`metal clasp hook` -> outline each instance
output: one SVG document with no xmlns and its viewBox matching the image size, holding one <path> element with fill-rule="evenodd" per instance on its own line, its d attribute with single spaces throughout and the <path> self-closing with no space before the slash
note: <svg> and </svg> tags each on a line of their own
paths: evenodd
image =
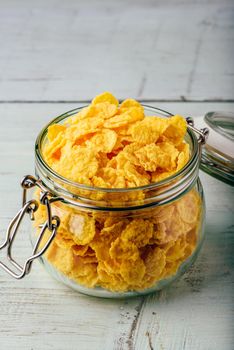
<svg viewBox="0 0 234 350">
<path fill-rule="evenodd" d="M 209 133 L 209 129 L 207 128 L 198 129 L 195 127 L 194 126 L 194 121 L 191 117 L 187 117 L 186 120 L 187 123 L 189 128 L 199 135 L 198 139 L 198 143 L 201 145 L 204 145 L 206 143 Z"/>
<path fill-rule="evenodd" d="M 50 203 L 61 199 L 54 197 L 50 198 L 49 192 L 43 192 L 42 187 L 38 180 L 32 176 L 28 175 L 22 180 L 21 185 L 23 188 L 23 194 L 22 207 L 15 216 L 10 223 L 7 229 L 6 235 L 4 243 L 0 247 L 0 251 L 5 248 L 7 252 L 7 257 L 12 266 L 15 268 L 15 271 L 4 263 L 0 261 L 0 266 L 8 273 L 12 276 L 17 279 L 21 279 L 30 272 L 33 260 L 41 256 L 47 250 L 56 234 L 58 228 L 60 224 L 60 219 L 56 216 L 52 216 L 51 211 L 51 207 Z M 34 220 L 34 214 L 39 206 L 38 202 L 35 199 L 27 201 L 27 190 L 37 185 L 41 190 L 41 197 L 40 201 L 42 205 L 46 205 L 47 209 L 47 218 L 46 222 L 42 225 L 41 230 L 34 245 L 33 250 L 31 256 L 27 258 L 23 266 L 16 262 L 12 255 L 12 245 L 19 229 L 21 223 L 25 215 L 29 214 L 31 220 Z M 48 228 L 51 233 L 47 241 L 41 249 L 39 249 L 40 244 L 45 233 Z"/>
</svg>

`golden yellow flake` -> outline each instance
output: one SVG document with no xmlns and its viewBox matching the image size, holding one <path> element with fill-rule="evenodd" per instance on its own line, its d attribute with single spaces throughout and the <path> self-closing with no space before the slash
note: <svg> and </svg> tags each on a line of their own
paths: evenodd
<svg viewBox="0 0 234 350">
<path fill-rule="evenodd" d="M 63 125 L 58 124 L 54 124 L 50 126 L 49 125 L 48 132 L 48 138 L 51 143 L 57 136 L 61 131 L 63 133 L 66 129 L 67 128 Z"/>
<path fill-rule="evenodd" d="M 84 213 L 83 214 L 79 213 L 81 214 L 76 214 L 71 216 L 69 223 L 69 230 L 72 234 L 73 239 L 76 244 L 81 245 L 85 245 L 91 242 L 95 235 L 95 222 L 93 218 L 88 215 Z"/>
<path fill-rule="evenodd" d="M 105 102 L 110 102 L 108 103 L 113 104 L 117 106 L 118 106 L 119 102 L 110 92 L 105 92 L 101 94 L 96 96 L 92 101 L 92 105 L 94 105 Z"/>
</svg>

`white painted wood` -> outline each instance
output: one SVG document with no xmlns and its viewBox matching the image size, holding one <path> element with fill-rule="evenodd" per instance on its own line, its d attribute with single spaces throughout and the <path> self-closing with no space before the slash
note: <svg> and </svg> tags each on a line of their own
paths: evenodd
<svg viewBox="0 0 234 350">
<path fill-rule="evenodd" d="M 35 350 L 149 350 L 230 350 L 234 349 L 233 328 L 233 284 L 234 280 L 233 267 L 233 247 L 234 243 L 233 226 L 233 189 L 201 172 L 207 203 L 207 222 L 206 229 L 207 237 L 196 264 L 179 280 L 170 287 L 157 294 L 145 297 L 123 300 L 106 300 L 83 296 L 54 281 L 44 270 L 39 263 L 35 262 L 30 276 L 21 281 L 15 281 L 0 270 L 0 349 Z M 45 123 L 55 116 L 77 106 L 73 104 L 0 104 L 0 236 L 2 240 L 9 221 L 19 207 L 21 193 L 18 182 L 24 174 L 33 172 L 33 146 L 36 135 Z M 159 107 L 183 114 L 197 116 L 214 109 L 232 111 L 234 104 L 168 103 L 160 103 Z M 17 254 L 21 259 L 29 252 L 28 232 L 26 227 L 22 230 L 20 240 L 17 245 Z"/>
<path fill-rule="evenodd" d="M 234 13 L 234 4 L 232 0 L 176 0 L 136 0 L 68 1 L 58 0 L 33 2 L 29 0 L 0 0 L 0 100 L 78 100 L 91 98 L 102 91 L 111 90 L 121 98 L 128 96 L 144 99 L 221 99 L 233 99 L 234 83 L 234 67 L 233 63 L 234 49 L 233 41 L 234 35 L 233 17 Z"/>
</svg>

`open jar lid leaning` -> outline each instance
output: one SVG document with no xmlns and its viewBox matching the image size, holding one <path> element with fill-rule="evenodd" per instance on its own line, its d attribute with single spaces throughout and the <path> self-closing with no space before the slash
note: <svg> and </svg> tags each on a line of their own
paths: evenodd
<svg viewBox="0 0 234 350">
<path fill-rule="evenodd" d="M 234 184 L 234 114 L 229 112 L 208 112 L 205 116 L 202 122 L 199 126 L 206 127 L 208 126 L 209 130 L 209 137 L 206 144 L 203 146 L 202 153 L 200 168 L 207 173 L 212 176 L 224 182 L 233 186 Z"/>
</svg>

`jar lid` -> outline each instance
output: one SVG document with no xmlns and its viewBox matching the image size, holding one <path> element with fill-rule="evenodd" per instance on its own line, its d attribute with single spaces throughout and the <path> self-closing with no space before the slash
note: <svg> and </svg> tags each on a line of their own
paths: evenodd
<svg viewBox="0 0 234 350">
<path fill-rule="evenodd" d="M 203 125 L 208 126 L 210 130 L 208 139 L 206 143 L 203 147 L 202 152 L 201 163 L 200 168 L 207 173 L 216 178 L 224 182 L 234 186 L 234 114 L 227 112 L 208 112 L 205 116 L 203 120 Z"/>
</svg>

